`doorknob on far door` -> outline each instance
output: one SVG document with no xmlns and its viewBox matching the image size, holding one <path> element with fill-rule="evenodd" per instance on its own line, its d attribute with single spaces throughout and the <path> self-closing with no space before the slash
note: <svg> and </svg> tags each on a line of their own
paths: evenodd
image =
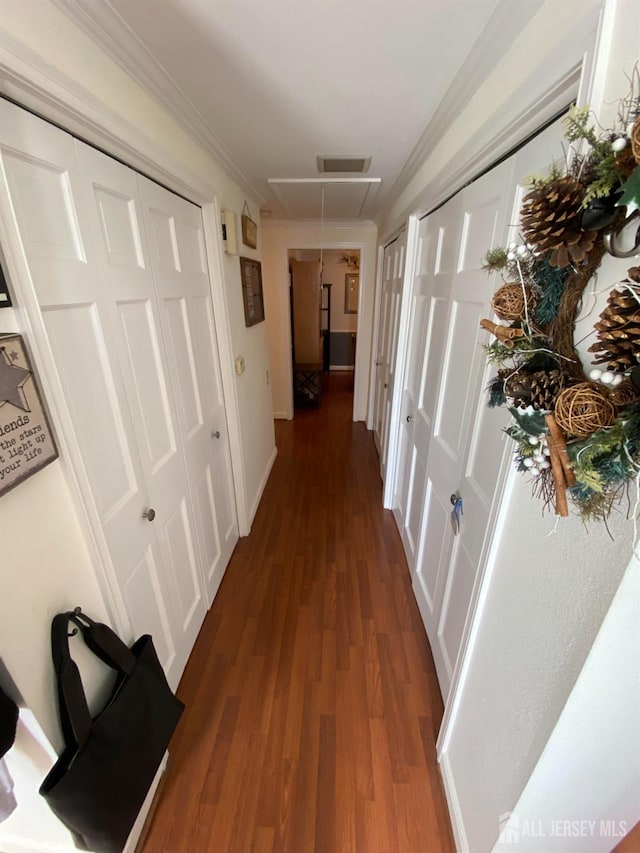
<svg viewBox="0 0 640 853">
<path fill-rule="evenodd" d="M 388 388 L 388 384 L 386 381 L 384 384 L 384 388 L 386 389 Z"/>
<path fill-rule="evenodd" d="M 221 434 L 219 430 L 216 430 L 211 433 L 211 437 L 217 439 L 219 439 Z"/>
<path fill-rule="evenodd" d="M 155 519 L 156 513 L 153 508 L 149 508 L 144 510 L 142 514 L 142 518 L 147 520 L 151 522 Z"/>
<path fill-rule="evenodd" d="M 413 415 L 408 415 L 406 418 L 407 423 L 410 423 L 414 421 L 414 419 Z"/>
</svg>

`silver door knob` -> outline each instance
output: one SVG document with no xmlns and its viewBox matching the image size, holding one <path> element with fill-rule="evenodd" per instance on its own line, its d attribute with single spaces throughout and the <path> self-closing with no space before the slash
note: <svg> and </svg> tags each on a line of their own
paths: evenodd
<svg viewBox="0 0 640 853">
<path fill-rule="evenodd" d="M 217 439 L 219 439 L 221 435 L 220 431 L 218 430 L 216 430 L 211 433 L 211 437 Z"/>
<path fill-rule="evenodd" d="M 156 515 L 155 509 L 151 508 L 147 508 L 142 514 L 142 518 L 147 520 L 151 522 L 155 519 Z"/>
<path fill-rule="evenodd" d="M 407 423 L 410 423 L 414 421 L 414 417 L 412 415 L 408 415 L 406 418 Z"/>
</svg>

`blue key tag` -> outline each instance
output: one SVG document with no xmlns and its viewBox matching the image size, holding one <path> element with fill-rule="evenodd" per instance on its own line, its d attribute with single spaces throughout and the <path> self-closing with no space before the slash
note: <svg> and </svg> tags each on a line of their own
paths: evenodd
<svg viewBox="0 0 640 853">
<path fill-rule="evenodd" d="M 451 502 L 453 506 L 453 509 L 451 513 L 451 526 L 454 535 L 458 535 L 460 531 L 460 526 L 461 522 L 460 519 L 463 514 L 463 504 L 462 499 L 455 494 L 451 494 Z"/>
</svg>

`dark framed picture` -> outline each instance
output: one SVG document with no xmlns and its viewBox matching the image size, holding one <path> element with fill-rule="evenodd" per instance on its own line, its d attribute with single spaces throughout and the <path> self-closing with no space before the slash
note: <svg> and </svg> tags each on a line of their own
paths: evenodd
<svg viewBox="0 0 640 853">
<path fill-rule="evenodd" d="M 240 265 L 245 316 L 245 325 L 249 327 L 261 322 L 265 319 L 261 270 L 261 262 L 240 256 Z"/>
<path fill-rule="evenodd" d="M 345 299 L 344 314 L 355 314 L 358 310 L 359 288 L 359 274 L 345 274 Z"/>
<path fill-rule="evenodd" d="M 59 457 L 56 445 L 22 337 L 16 334 L 0 335 L 0 496 Z"/>
</svg>

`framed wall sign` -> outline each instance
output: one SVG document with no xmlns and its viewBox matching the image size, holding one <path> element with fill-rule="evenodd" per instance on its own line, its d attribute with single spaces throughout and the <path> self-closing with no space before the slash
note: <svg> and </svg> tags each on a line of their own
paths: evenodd
<svg viewBox="0 0 640 853">
<path fill-rule="evenodd" d="M 38 386 L 21 336 L 16 334 L 0 335 L 0 496 L 44 467 L 58 457 L 57 447 L 46 415 Z"/>
<path fill-rule="evenodd" d="M 257 224 L 251 219 L 249 209 L 247 203 L 245 202 L 241 218 L 242 226 L 242 237 L 244 245 L 254 249 L 257 247 Z"/>
<path fill-rule="evenodd" d="M 264 304 L 260 262 L 249 258 L 240 257 L 240 263 L 245 319 L 245 326 L 250 327 L 264 320 Z"/>
<path fill-rule="evenodd" d="M 359 274 L 345 274 L 345 299 L 344 314 L 355 314 L 358 310 L 359 288 Z"/>
</svg>

